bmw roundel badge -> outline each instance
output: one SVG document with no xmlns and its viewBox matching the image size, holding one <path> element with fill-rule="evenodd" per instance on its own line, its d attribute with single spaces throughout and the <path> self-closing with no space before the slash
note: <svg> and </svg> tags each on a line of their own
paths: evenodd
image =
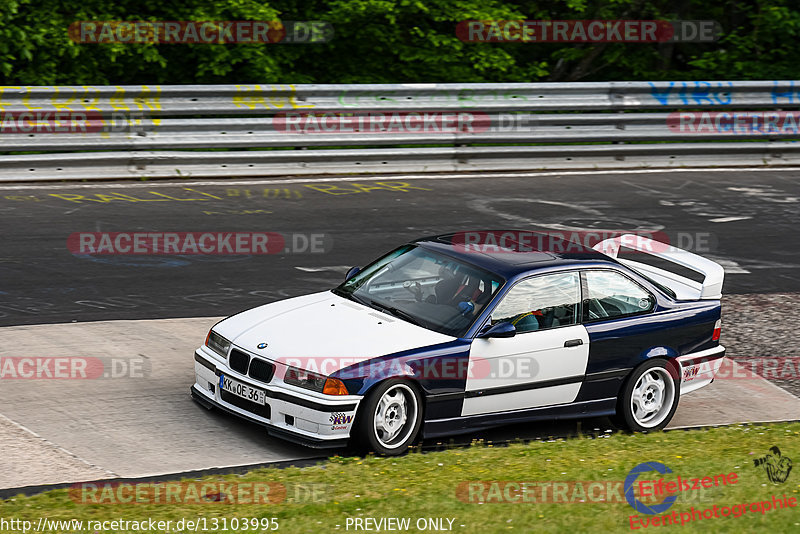
<svg viewBox="0 0 800 534">
<path fill-rule="evenodd" d="M 267 347 L 268 345 L 267 343 L 263 343 L 263 342 L 257 345 L 258 350 L 259 349 L 263 349 Z"/>
</svg>

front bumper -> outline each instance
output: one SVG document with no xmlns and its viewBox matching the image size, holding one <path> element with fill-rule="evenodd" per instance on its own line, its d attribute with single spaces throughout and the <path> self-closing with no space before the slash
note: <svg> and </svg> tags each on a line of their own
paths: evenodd
<svg viewBox="0 0 800 534">
<path fill-rule="evenodd" d="M 315 448 L 334 448 L 344 446 L 348 441 L 361 397 L 353 395 L 336 397 L 318 394 L 283 383 L 282 379 L 284 371 L 277 364 L 275 374 L 269 383 L 264 383 L 232 370 L 225 361 L 205 347 L 200 347 L 195 353 L 195 383 L 191 388 L 192 398 L 207 408 L 217 408 L 264 427 L 270 435 Z M 266 405 L 259 405 L 222 392 L 218 386 L 221 374 L 236 381 L 264 391 L 266 395 Z"/>
</svg>

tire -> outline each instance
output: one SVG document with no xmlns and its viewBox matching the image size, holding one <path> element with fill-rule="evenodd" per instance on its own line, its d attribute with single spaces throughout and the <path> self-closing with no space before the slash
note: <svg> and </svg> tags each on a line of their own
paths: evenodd
<svg viewBox="0 0 800 534">
<path fill-rule="evenodd" d="M 355 438 L 360 450 L 364 452 L 373 452 L 385 456 L 395 456 L 405 453 L 417 437 L 422 425 L 422 404 L 420 395 L 416 387 L 407 380 L 392 379 L 379 384 L 370 392 L 360 408 L 357 420 Z"/>
<path fill-rule="evenodd" d="M 618 404 L 616 417 L 611 419 L 615 424 L 633 432 L 640 432 L 661 430 L 670 422 L 678 406 L 680 394 L 680 374 L 676 373 L 672 363 L 659 357 L 648 361 L 636 368 L 625 382 Z"/>
</svg>

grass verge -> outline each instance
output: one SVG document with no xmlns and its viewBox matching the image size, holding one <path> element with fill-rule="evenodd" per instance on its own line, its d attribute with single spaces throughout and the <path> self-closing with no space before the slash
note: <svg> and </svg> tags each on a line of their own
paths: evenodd
<svg viewBox="0 0 800 534">
<path fill-rule="evenodd" d="M 54 520 L 82 520 L 81 532 L 152 532 L 152 524 L 113 524 L 109 521 L 172 521 L 162 532 L 215 531 L 326 532 L 419 532 L 424 531 L 481 532 L 653 532 L 781 532 L 800 531 L 800 502 L 793 508 L 753 510 L 751 504 L 777 497 L 800 499 L 800 469 L 791 471 L 784 482 L 771 483 L 764 467 L 753 464 L 777 446 L 785 458 L 800 459 L 800 422 L 627 435 L 619 434 L 542 441 L 499 447 L 476 442 L 472 447 L 393 458 L 335 457 L 320 465 L 306 468 L 260 469 L 244 474 L 185 479 L 168 490 L 168 483 L 134 486 L 90 486 L 52 491 L 29 497 L 20 496 L 0 502 L 0 532 L 22 531 L 23 523 L 9 524 L 8 520 L 30 521 L 29 528 L 49 532 L 77 532 L 77 524 L 56 526 Z M 660 462 L 671 469 L 671 473 L 642 472 L 637 481 L 663 478 L 666 482 L 699 478 L 699 488 L 678 492 L 676 502 L 662 514 L 650 515 L 635 511 L 624 496 L 624 480 L 631 470 L 642 462 Z M 702 478 L 735 473 L 734 482 L 703 488 Z M 641 521 L 676 514 L 678 524 L 644 527 Z M 720 517 L 698 519 L 692 512 L 716 507 Z M 408 529 L 395 524 L 377 523 L 383 518 L 408 518 Z M 137 492 L 141 502 L 119 503 L 119 499 L 136 499 Z M 251 503 L 254 493 L 268 502 Z M 682 513 L 694 518 L 680 526 Z M 732 506 L 729 517 L 722 517 L 723 508 Z M 641 498 L 639 485 L 634 484 L 634 495 Z M 220 500 L 227 493 L 237 502 Z M 47 518 L 46 529 L 41 529 L 40 518 Z M 776 470 L 786 472 L 786 460 Z M 646 504 L 661 502 L 663 495 Z M 375 519 L 358 524 L 355 519 Z"/>
</svg>

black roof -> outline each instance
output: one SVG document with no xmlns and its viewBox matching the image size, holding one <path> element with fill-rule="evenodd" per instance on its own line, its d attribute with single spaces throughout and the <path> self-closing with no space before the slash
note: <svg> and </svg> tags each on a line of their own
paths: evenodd
<svg viewBox="0 0 800 534">
<path fill-rule="evenodd" d="M 507 279 L 534 269 L 561 265 L 588 262 L 618 264 L 616 260 L 581 243 L 564 239 L 557 234 L 522 230 L 471 230 L 416 239 L 413 243 L 441 252 L 500 275 Z"/>
</svg>

